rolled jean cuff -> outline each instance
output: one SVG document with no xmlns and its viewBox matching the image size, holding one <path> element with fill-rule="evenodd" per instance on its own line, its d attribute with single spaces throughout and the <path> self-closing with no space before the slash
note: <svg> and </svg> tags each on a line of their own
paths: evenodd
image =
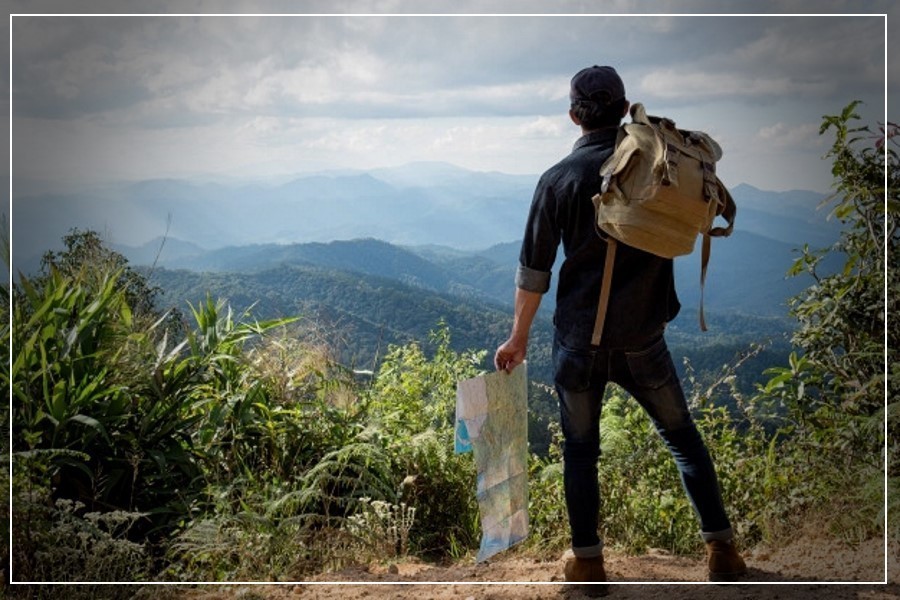
<svg viewBox="0 0 900 600">
<path fill-rule="evenodd" d="M 718 541 L 730 541 L 734 538 L 733 530 L 730 526 L 729 528 L 714 532 L 701 532 L 701 536 L 705 542 Z"/>
<path fill-rule="evenodd" d="M 602 541 L 596 545 L 584 547 L 573 547 L 572 552 L 576 558 L 595 558 L 602 555 L 603 545 Z"/>
</svg>

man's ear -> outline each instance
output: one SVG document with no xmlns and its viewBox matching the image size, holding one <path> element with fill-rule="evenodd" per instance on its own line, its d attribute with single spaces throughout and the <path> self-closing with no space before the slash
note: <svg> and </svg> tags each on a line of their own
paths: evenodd
<svg viewBox="0 0 900 600">
<path fill-rule="evenodd" d="M 580 126 L 581 126 L 581 121 L 577 116 L 574 111 L 570 109 L 569 114 L 570 118 L 575 125 Z"/>
<path fill-rule="evenodd" d="M 622 116 L 623 118 L 628 115 L 630 107 L 630 102 L 626 101 L 625 100 L 624 110 Z"/>
</svg>

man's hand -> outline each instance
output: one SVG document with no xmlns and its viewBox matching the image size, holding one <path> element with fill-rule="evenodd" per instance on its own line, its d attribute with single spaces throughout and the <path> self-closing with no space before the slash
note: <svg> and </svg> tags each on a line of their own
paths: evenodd
<svg viewBox="0 0 900 600">
<path fill-rule="evenodd" d="M 529 333 L 534 317 L 539 307 L 542 298 L 542 294 L 517 288 L 515 298 L 514 317 L 512 331 L 508 340 L 497 349 L 494 359 L 494 363 L 497 370 L 504 370 L 509 373 L 525 360 Z"/>
<path fill-rule="evenodd" d="M 527 339 L 521 340 L 514 338 L 510 338 L 497 349 L 494 359 L 494 363 L 497 370 L 503 370 L 510 373 L 520 364 L 525 360 L 527 349 Z"/>
</svg>

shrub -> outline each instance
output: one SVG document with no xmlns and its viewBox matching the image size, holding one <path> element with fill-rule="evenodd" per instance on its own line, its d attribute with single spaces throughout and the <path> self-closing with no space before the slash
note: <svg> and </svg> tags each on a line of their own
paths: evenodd
<svg viewBox="0 0 900 600">
<path fill-rule="evenodd" d="M 461 556 L 478 544 L 480 534 L 475 496 L 475 474 L 474 463 L 470 454 L 454 455 L 456 382 L 476 376 L 484 356 L 482 352 L 457 352 L 451 349 L 449 329 L 442 322 L 430 337 L 435 347 L 433 358 L 429 359 L 417 342 L 390 348 L 376 375 L 368 394 L 370 416 L 391 460 L 403 501 L 416 510 L 416 523 L 409 533 L 412 551 L 425 554 Z"/>
</svg>

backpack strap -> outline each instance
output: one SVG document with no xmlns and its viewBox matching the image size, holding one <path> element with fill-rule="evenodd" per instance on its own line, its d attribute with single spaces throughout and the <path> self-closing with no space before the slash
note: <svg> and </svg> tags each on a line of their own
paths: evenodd
<svg viewBox="0 0 900 600">
<path fill-rule="evenodd" d="M 711 252 L 711 237 L 727 237 L 732 233 L 736 214 L 736 205 L 728 189 L 716 177 L 716 185 L 721 199 L 718 215 L 724 218 L 727 223 L 726 227 L 714 227 L 703 233 L 701 260 L 700 298 L 699 319 L 701 331 L 707 331 L 707 326 L 704 314 L 704 292 L 706 275 Z"/>
<path fill-rule="evenodd" d="M 709 235 L 716 237 L 727 237 L 733 232 L 736 213 L 736 206 L 733 198 L 726 186 L 717 178 L 716 183 L 720 205 L 716 216 L 721 216 L 726 222 L 726 227 L 714 227 L 709 230 Z"/>
<path fill-rule="evenodd" d="M 709 233 L 703 233 L 701 260 L 700 302 L 699 317 L 700 327 L 701 331 L 707 331 L 707 327 L 704 314 L 704 291 L 706 275 L 711 251 L 711 237 Z"/>
<path fill-rule="evenodd" d="M 603 276 L 601 284 L 601 290 L 596 318 L 591 343 L 594 345 L 599 345 L 602 335 L 608 307 L 617 243 L 614 238 L 607 236 L 605 239 L 607 243 L 607 248 Z"/>
</svg>

